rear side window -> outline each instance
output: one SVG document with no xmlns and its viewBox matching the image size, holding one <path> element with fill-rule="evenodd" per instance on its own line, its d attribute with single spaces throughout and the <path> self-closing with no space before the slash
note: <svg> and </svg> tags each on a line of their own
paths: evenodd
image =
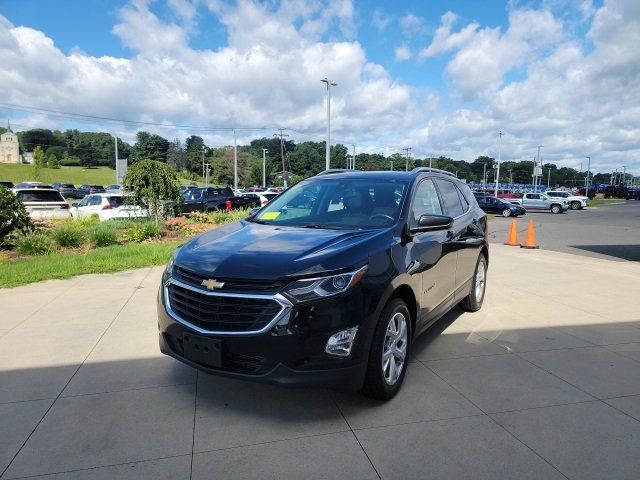
<svg viewBox="0 0 640 480">
<path fill-rule="evenodd" d="M 93 195 L 95 196 L 90 196 L 88 200 L 88 205 L 91 206 L 97 206 L 101 204 L 102 202 L 101 197 L 97 195 Z"/>
<path fill-rule="evenodd" d="M 442 198 L 446 214 L 454 218 L 462 215 L 464 211 L 459 192 L 456 186 L 452 182 L 444 180 L 437 179 L 436 182 Z"/>
<path fill-rule="evenodd" d="M 110 196 L 112 197 L 108 197 L 108 201 L 112 208 L 113 207 L 119 207 L 123 205 L 123 197 L 119 196 Z"/>
<path fill-rule="evenodd" d="M 51 190 L 42 190 L 38 191 L 25 191 L 17 193 L 18 198 L 23 202 L 65 202 L 64 198 L 61 196 L 59 192 Z"/>
</svg>

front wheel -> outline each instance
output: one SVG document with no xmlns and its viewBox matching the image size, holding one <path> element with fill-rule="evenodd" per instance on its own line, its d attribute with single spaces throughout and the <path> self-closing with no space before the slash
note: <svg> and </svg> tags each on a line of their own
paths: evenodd
<svg viewBox="0 0 640 480">
<path fill-rule="evenodd" d="M 463 310 L 473 312 L 480 310 L 482 306 L 485 294 L 486 285 L 487 263 L 486 257 L 482 254 L 480 254 L 477 261 L 476 267 L 471 285 L 470 291 L 468 296 L 464 298 L 460 305 Z"/>
<path fill-rule="evenodd" d="M 570 208 L 573 210 L 577 210 L 581 209 L 581 203 L 578 201 L 573 201 L 572 203 L 571 201 Z"/>
<path fill-rule="evenodd" d="M 411 319 L 409 311 L 404 301 L 398 298 L 393 298 L 386 306 L 382 312 L 374 333 L 369 358 L 365 381 L 361 392 L 366 396 L 380 400 L 390 400 L 399 390 L 405 376 L 409 343 L 411 336 Z"/>
<path fill-rule="evenodd" d="M 501 213 L 503 217 L 509 217 L 513 214 L 512 213 L 511 209 L 507 208 L 504 208 Z"/>
<path fill-rule="evenodd" d="M 558 205 L 552 205 L 550 209 L 551 213 L 556 214 L 558 214 L 562 212 L 562 207 Z"/>
</svg>

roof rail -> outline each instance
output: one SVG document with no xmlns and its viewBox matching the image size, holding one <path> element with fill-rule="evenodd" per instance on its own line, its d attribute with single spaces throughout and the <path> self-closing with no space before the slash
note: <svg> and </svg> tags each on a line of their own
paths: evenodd
<svg viewBox="0 0 640 480">
<path fill-rule="evenodd" d="M 440 169 L 425 167 L 416 167 L 410 172 L 413 173 L 418 173 L 423 172 L 430 173 L 428 172 L 443 174 L 455 177 L 457 176 L 453 173 L 445 170 Z"/>
<path fill-rule="evenodd" d="M 353 170 L 343 169 L 328 169 L 330 170 L 325 170 L 321 172 L 316 175 L 317 176 L 332 174 L 347 172 L 351 171 Z"/>
</svg>

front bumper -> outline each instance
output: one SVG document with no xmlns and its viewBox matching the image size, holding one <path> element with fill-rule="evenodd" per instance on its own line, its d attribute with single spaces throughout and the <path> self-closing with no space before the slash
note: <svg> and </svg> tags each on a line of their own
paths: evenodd
<svg viewBox="0 0 640 480">
<path fill-rule="evenodd" d="M 368 309 L 366 296 L 359 286 L 344 295 L 300 306 L 293 306 L 290 312 L 288 328 L 277 326 L 261 334 L 207 334 L 193 328 L 170 314 L 165 305 L 164 285 L 160 287 L 158 298 L 158 314 L 159 340 L 161 352 L 206 373 L 226 377 L 287 386 L 318 386 L 357 391 L 362 385 L 366 369 L 373 322 L 361 313 Z M 215 367 L 185 358 L 183 338 L 185 334 L 219 340 L 221 348 L 221 364 Z M 340 358 L 327 355 L 323 350 L 330 335 L 358 324 L 358 333 L 350 357 Z"/>
</svg>

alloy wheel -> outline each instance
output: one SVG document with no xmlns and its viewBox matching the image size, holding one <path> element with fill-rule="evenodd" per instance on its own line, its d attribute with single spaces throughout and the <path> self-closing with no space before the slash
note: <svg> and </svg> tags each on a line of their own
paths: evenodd
<svg viewBox="0 0 640 480">
<path fill-rule="evenodd" d="M 475 277 L 475 297 L 477 302 L 481 302 L 483 298 L 486 282 L 486 266 L 484 261 L 480 261 L 478 264 L 477 271 Z"/>
<path fill-rule="evenodd" d="M 382 356 L 382 372 L 385 382 L 389 385 L 394 385 L 398 380 L 401 375 L 404 368 L 407 349 L 407 321 L 404 313 L 395 313 L 390 319 L 387 326 L 385 334 Z"/>
</svg>

